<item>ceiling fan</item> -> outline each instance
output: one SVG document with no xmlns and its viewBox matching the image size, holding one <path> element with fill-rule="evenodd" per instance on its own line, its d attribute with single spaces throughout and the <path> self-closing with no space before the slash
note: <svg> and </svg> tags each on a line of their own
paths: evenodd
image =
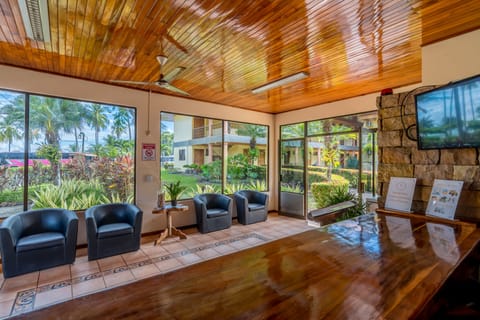
<svg viewBox="0 0 480 320">
<path fill-rule="evenodd" d="M 170 84 L 170 82 L 174 80 L 179 74 L 185 70 L 185 67 L 177 67 L 169 73 L 167 75 L 163 75 L 162 71 L 162 67 L 167 63 L 168 57 L 164 55 L 158 55 L 156 58 L 160 66 L 160 76 L 158 80 L 153 82 L 130 81 L 126 80 L 110 80 L 110 82 L 115 83 L 127 84 L 140 85 L 156 85 L 161 88 L 180 94 L 188 96 L 190 94 Z"/>
</svg>

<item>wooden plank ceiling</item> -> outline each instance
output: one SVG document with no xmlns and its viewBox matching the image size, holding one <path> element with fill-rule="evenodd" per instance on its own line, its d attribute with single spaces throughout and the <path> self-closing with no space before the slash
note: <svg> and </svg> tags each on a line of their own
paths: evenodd
<svg viewBox="0 0 480 320">
<path fill-rule="evenodd" d="M 0 63 L 88 80 L 109 83 L 111 79 L 148 82 L 159 79 L 160 69 L 155 57 L 162 53 L 170 58 L 162 70 L 167 74 L 178 66 L 187 68 L 170 83 L 190 94 L 189 98 L 270 113 L 278 113 L 379 91 L 387 87 L 397 87 L 421 81 L 421 46 L 476 29 L 480 27 L 480 1 L 474 0 L 253 0 L 48 0 L 51 41 L 47 43 L 27 38 L 17 0 L 0 0 Z M 309 72 L 309 78 L 263 93 L 253 95 L 252 89 L 268 82 L 301 71 Z M 155 85 L 124 85 L 130 87 L 176 95 Z"/>
</svg>

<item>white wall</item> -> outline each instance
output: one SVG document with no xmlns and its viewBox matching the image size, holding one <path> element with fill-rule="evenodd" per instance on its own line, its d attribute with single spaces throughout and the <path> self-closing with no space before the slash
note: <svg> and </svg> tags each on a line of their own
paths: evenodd
<svg viewBox="0 0 480 320">
<path fill-rule="evenodd" d="M 439 85 L 454 81 L 460 80 L 475 75 L 480 74 L 480 29 L 475 31 L 440 42 L 426 46 L 422 49 L 422 80 L 423 84 L 428 85 L 432 84 Z"/>
</svg>

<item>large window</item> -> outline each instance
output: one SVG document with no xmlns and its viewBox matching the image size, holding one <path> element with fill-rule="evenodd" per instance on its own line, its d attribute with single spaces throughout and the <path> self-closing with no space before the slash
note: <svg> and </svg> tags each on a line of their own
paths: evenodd
<svg viewBox="0 0 480 320">
<path fill-rule="evenodd" d="M 268 189 L 267 175 L 268 153 L 268 126 L 258 125 L 168 113 L 161 113 L 161 179 L 163 184 L 179 181 L 188 188 L 181 198 L 189 198 L 199 193 L 208 192 L 215 192 L 231 194 L 240 189 L 250 189 L 264 191 Z"/>
<path fill-rule="evenodd" d="M 377 159 L 376 154 L 376 137 L 377 113 L 373 112 L 305 122 L 281 126 L 280 157 L 280 211 L 287 214 L 304 215 L 303 205 L 309 211 L 345 201 L 353 196 L 371 197 L 375 192 Z"/>
<path fill-rule="evenodd" d="M 263 191 L 268 189 L 267 182 L 267 147 L 268 131 L 267 126 L 225 121 L 226 130 L 224 139 L 227 156 L 226 166 L 227 170 L 225 193 L 231 194 L 240 189 L 247 189 Z"/>
<path fill-rule="evenodd" d="M 134 202 L 134 192 L 135 109 L 87 102 L 4 91 L 0 92 L 0 217 L 32 208 L 57 207 L 75 210 L 82 210 L 96 204 L 114 202 Z"/>
</svg>

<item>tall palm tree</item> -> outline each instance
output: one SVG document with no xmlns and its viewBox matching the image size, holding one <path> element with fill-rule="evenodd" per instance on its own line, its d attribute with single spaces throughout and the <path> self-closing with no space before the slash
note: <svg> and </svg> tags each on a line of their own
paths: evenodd
<svg viewBox="0 0 480 320">
<path fill-rule="evenodd" d="M 8 142 L 8 152 L 12 151 L 11 150 L 11 146 L 14 140 L 23 138 L 24 133 L 24 121 L 25 114 L 24 99 L 24 95 L 19 95 L 14 98 L 9 104 L 3 105 L 0 109 L 0 142 Z"/>
<path fill-rule="evenodd" d="M 25 106 L 24 95 L 19 95 L 14 98 L 11 103 L 4 105 L 0 110 L 0 114 L 2 114 L 11 119 L 11 121 L 15 121 L 18 125 L 24 128 L 25 114 Z"/>
<path fill-rule="evenodd" d="M 87 106 L 87 110 L 88 114 L 86 120 L 88 125 L 95 130 L 95 144 L 99 146 L 99 133 L 102 129 L 106 129 L 108 125 L 109 121 L 107 116 L 105 112 L 105 108 L 98 104 L 95 103 Z"/>
<path fill-rule="evenodd" d="M 79 132 L 83 129 L 85 109 L 84 105 L 80 102 L 62 99 L 61 106 L 60 104 L 62 114 L 64 118 L 64 125 L 63 130 L 67 133 L 73 133 L 75 138 L 75 150 L 78 151 L 79 149 Z"/>
<path fill-rule="evenodd" d="M 5 117 L 1 123 L 0 124 L 0 142 L 7 142 L 8 144 L 8 152 L 12 151 L 11 150 L 11 146 L 14 140 L 21 139 L 23 136 L 23 132 L 12 119 L 13 118 Z"/>
<path fill-rule="evenodd" d="M 120 138 L 120 135 L 128 129 L 128 133 L 129 139 L 130 141 L 132 138 L 132 132 L 131 128 L 132 126 L 133 114 L 131 109 L 123 108 L 119 107 L 121 108 L 117 108 L 115 114 L 114 112 L 113 118 L 112 133 L 118 138 Z"/>
<path fill-rule="evenodd" d="M 252 150 L 256 148 L 257 141 L 256 140 L 257 137 L 266 137 L 267 127 L 263 125 L 246 124 L 241 126 L 237 129 L 237 134 L 241 136 L 246 136 L 250 137 L 250 141 L 249 145 Z"/>
<path fill-rule="evenodd" d="M 64 127 L 65 119 L 61 110 L 61 99 L 47 97 L 31 96 L 30 99 L 30 129 L 39 129 L 45 134 L 45 143 L 56 146 L 59 146 L 60 138 L 60 132 Z"/>
</svg>

